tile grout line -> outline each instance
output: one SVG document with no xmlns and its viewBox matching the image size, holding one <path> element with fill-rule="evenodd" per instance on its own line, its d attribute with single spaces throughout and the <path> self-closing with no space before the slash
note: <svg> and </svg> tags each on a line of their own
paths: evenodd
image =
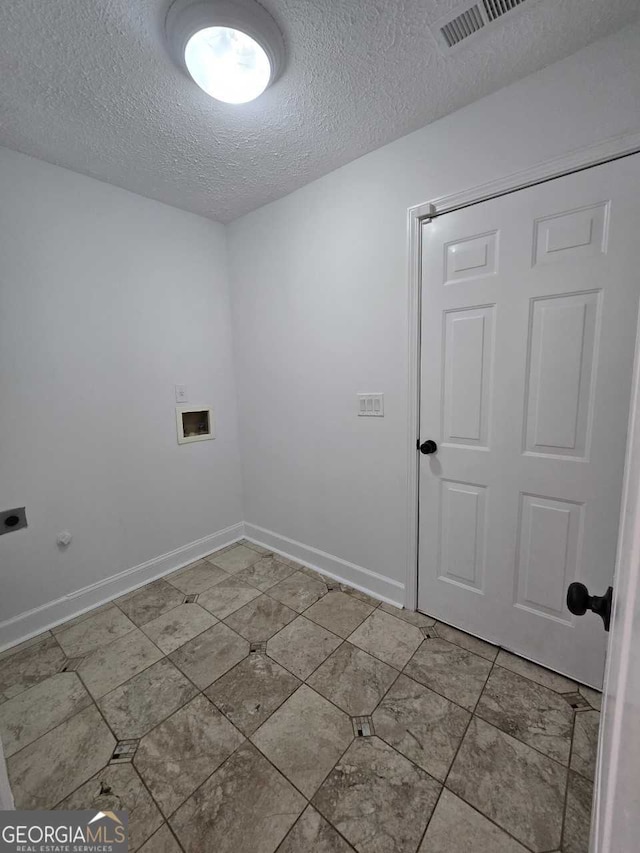
<svg viewBox="0 0 640 853">
<path fill-rule="evenodd" d="M 481 699 L 487 684 L 495 667 L 497 666 L 497 655 L 488 674 L 473 711 L 465 732 L 452 761 L 443 786 L 455 796 L 460 798 L 463 802 L 495 826 L 502 832 L 522 846 L 531 851 L 533 850 L 528 844 L 517 838 L 507 829 L 499 824 L 492 818 L 477 807 L 470 803 L 462 796 L 448 786 L 447 783 L 456 759 L 468 732 L 468 730 L 474 718 L 481 719 L 484 723 L 488 722 L 477 716 L 477 708 Z M 493 726 L 498 731 L 503 732 L 498 726 Z"/>
<path fill-rule="evenodd" d="M 474 706 L 473 710 L 466 708 L 465 709 L 469 715 L 466 725 L 450 763 L 447 771 L 441 784 L 441 788 L 434 808 L 428 820 L 416 851 L 420 849 L 441 798 L 444 790 L 450 790 L 446 784 L 450 774 L 466 736 L 472 721 L 474 717 L 475 711 L 486 686 L 486 684 L 492 672 L 495 665 L 495 658 L 487 675 L 485 681 Z M 404 673 L 406 677 L 411 677 Z M 423 642 L 427 642 L 426 638 Z M 442 697 L 446 699 L 448 697 Z"/>
<path fill-rule="evenodd" d="M 567 771 L 564 800 L 563 804 L 560 839 L 561 837 L 560 850 L 562 850 L 564 846 L 564 841 L 567 813 L 570 776 L 571 768 L 571 761 L 573 753 L 573 749 L 577 716 L 577 713 L 574 711 L 569 757 L 569 762 L 567 767 Z"/>
</svg>

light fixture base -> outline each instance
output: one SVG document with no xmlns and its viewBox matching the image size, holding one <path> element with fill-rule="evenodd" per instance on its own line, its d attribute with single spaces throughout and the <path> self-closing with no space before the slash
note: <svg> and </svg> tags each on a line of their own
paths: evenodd
<svg viewBox="0 0 640 853">
<path fill-rule="evenodd" d="M 210 27 L 225 27 L 245 33 L 257 42 L 267 55 L 271 68 L 271 73 L 267 87 L 273 84 L 283 71 L 285 63 L 285 48 L 283 36 L 276 22 L 263 6 L 253 0 L 176 0 L 169 9 L 165 23 L 166 36 L 170 52 L 177 65 L 190 77 L 185 61 L 185 50 L 189 41 L 197 32 Z"/>
</svg>

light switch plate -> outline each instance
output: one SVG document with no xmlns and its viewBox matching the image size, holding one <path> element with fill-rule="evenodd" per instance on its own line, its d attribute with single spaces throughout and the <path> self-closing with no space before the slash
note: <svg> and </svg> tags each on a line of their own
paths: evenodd
<svg viewBox="0 0 640 853">
<path fill-rule="evenodd" d="M 188 394 L 186 385 L 175 385 L 175 399 L 177 403 L 184 403 L 188 402 Z"/>
<path fill-rule="evenodd" d="M 372 393 L 368 394 L 360 393 L 357 395 L 358 407 L 357 412 L 359 417 L 384 417 L 384 394 L 380 393 Z"/>
</svg>

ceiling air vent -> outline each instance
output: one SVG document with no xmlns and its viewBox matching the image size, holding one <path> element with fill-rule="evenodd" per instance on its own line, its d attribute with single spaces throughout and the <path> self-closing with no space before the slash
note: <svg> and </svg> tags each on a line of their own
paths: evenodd
<svg viewBox="0 0 640 853">
<path fill-rule="evenodd" d="M 525 2 L 525 0 L 483 0 L 484 10 L 489 21 L 490 22 L 498 18 Z"/>
<path fill-rule="evenodd" d="M 448 47 L 451 48 L 480 29 L 485 26 L 480 9 L 479 5 L 475 5 L 461 14 L 441 27 L 441 33 Z"/>
<path fill-rule="evenodd" d="M 431 30 L 442 51 L 446 53 L 468 39 L 495 22 L 509 12 L 522 5 L 526 0 L 479 0 L 477 2 L 466 3 L 463 7 L 458 7 L 456 16 L 452 18 L 448 16 L 431 25 Z"/>
</svg>

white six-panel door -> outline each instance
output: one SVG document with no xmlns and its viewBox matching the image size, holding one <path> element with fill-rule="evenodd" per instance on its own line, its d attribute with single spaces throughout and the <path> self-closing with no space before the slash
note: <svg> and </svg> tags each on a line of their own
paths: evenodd
<svg viewBox="0 0 640 853">
<path fill-rule="evenodd" d="M 601 687 L 606 643 L 601 621 L 595 615 L 571 616 L 564 601 L 569 583 L 580 579 L 595 594 L 603 593 L 613 578 L 622 483 L 640 278 L 640 154 L 436 217 L 422 226 L 421 438 L 437 441 L 438 453 L 420 458 L 420 514 L 419 609 L 584 682 Z"/>
</svg>

